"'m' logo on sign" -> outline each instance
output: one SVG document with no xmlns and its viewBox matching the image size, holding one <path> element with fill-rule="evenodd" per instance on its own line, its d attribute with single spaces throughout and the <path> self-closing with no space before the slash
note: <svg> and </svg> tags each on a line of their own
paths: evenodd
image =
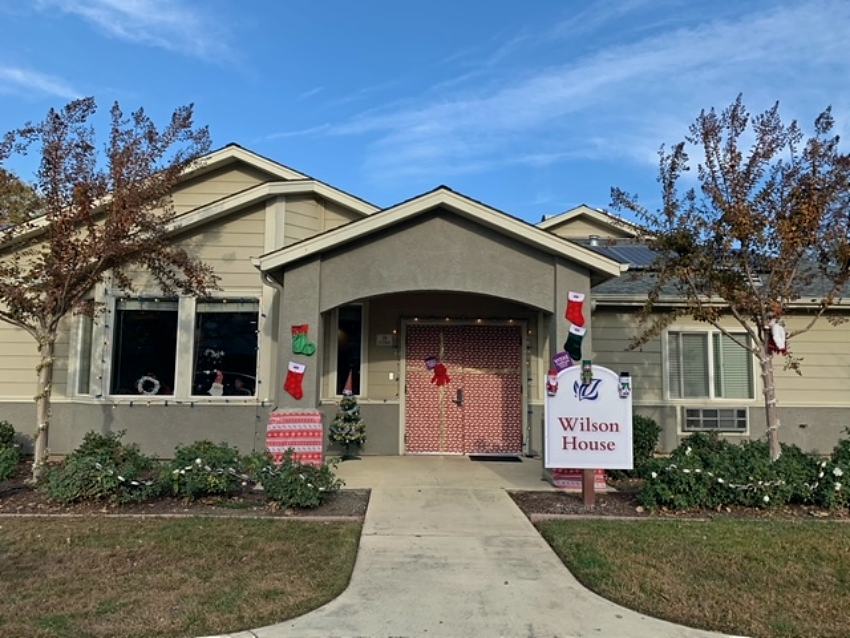
<svg viewBox="0 0 850 638">
<path fill-rule="evenodd" d="M 575 397 L 580 401 L 584 400 L 593 401 L 597 400 L 599 395 L 599 386 L 602 380 L 600 379 L 595 379 L 588 383 L 584 383 L 580 384 L 578 381 L 574 382 L 573 387 Z"/>
</svg>

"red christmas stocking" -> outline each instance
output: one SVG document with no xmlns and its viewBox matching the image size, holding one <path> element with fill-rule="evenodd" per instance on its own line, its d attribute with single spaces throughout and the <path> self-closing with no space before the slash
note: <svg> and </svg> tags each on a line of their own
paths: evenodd
<svg viewBox="0 0 850 638">
<path fill-rule="evenodd" d="M 304 374 L 306 369 L 306 365 L 290 361 L 288 365 L 288 369 L 284 387 L 285 391 L 298 400 L 302 399 L 303 395 L 302 385 Z"/>
<path fill-rule="evenodd" d="M 574 326 L 583 327 L 585 323 L 585 319 L 583 315 L 583 303 L 585 298 L 585 294 L 572 291 L 568 293 L 568 302 L 565 315 L 566 319 L 570 321 Z"/>
<path fill-rule="evenodd" d="M 438 363 L 435 367 L 433 376 L 431 380 L 431 384 L 435 384 L 438 386 L 442 386 L 450 383 L 451 379 L 448 374 L 447 369 L 444 364 Z"/>
</svg>

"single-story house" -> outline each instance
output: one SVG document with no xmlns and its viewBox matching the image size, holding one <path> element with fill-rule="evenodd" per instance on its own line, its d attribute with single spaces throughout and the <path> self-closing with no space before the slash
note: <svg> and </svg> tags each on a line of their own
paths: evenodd
<svg viewBox="0 0 850 638">
<path fill-rule="evenodd" d="M 138 290 L 131 298 L 118 294 L 104 281 L 92 293 L 107 309 L 96 317 L 68 316 L 57 349 L 50 451 L 62 455 L 73 449 L 88 430 L 123 430 L 147 452 L 168 458 L 176 445 L 204 438 L 232 443 L 246 451 L 264 448 L 268 415 L 274 408 L 321 410 L 327 428 L 346 384 L 359 398 L 368 438 L 364 454 L 541 454 L 546 373 L 569 333 L 564 314 L 569 293 L 581 300 L 586 330 L 582 343 L 582 358 L 633 376 L 635 411 L 654 417 L 663 426 L 662 447 L 668 450 L 691 431 L 710 430 L 734 437 L 761 437 L 765 431 L 760 383 L 752 356 L 707 325 L 682 320 L 639 350 L 628 350 L 648 288 L 646 270 L 652 254 L 636 240 L 638 229 L 628 221 L 584 205 L 533 225 L 443 186 L 384 209 L 239 146 L 230 145 L 209 155 L 200 169 L 189 172 L 172 197 L 178 216 L 173 239 L 214 267 L 222 288 L 208 299 L 162 295 L 143 270 L 134 274 Z M 803 360 L 803 376 L 779 369 L 777 384 L 783 422 L 782 440 L 826 452 L 850 423 L 850 327 L 823 322 L 791 345 Z M 25 432 L 34 422 L 36 348 L 28 334 L 0 322 L 0 416 Z M 425 359 L 442 361 L 450 381 L 438 389 Z M 803 302 L 789 322 L 793 328 L 809 311 Z"/>
</svg>

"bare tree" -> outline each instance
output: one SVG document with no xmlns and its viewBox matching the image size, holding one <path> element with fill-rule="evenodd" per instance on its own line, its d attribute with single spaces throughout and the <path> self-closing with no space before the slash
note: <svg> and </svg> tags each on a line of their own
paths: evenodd
<svg viewBox="0 0 850 638">
<path fill-rule="evenodd" d="M 38 479 L 47 457 L 55 347 L 61 320 L 71 312 L 94 312 L 90 292 L 109 275 L 111 287 L 128 292 L 134 287 L 125 269 L 131 265 L 145 267 L 166 294 L 177 289 L 187 294 L 203 294 L 217 283 L 211 268 L 169 242 L 169 228 L 175 214 L 169 195 L 180 178 L 209 148 L 208 128 L 194 128 L 192 106 L 178 108 L 161 131 L 141 109 L 125 117 L 117 103 L 112 106 L 109 137 L 101 155 L 95 144 L 95 133 L 90 121 L 97 108 L 93 98 L 72 101 L 60 110 L 51 109 L 43 121 L 28 124 L 5 135 L 0 142 L 0 165 L 16 154 L 37 153 L 41 163 L 30 185 L 7 168 L 0 172 L 0 219 L 19 223 L 0 229 L 0 318 L 28 332 L 35 340 L 38 352 L 35 436 L 33 478 Z"/>
<path fill-rule="evenodd" d="M 690 127 L 686 141 L 660 151 L 661 208 L 654 213 L 638 203 L 637 197 L 612 188 L 612 207 L 636 213 L 647 229 L 647 241 L 657 252 L 653 285 L 642 313 L 642 332 L 633 344 L 634 348 L 659 334 L 675 317 L 686 316 L 711 324 L 759 359 L 771 458 L 778 459 L 781 453 L 773 356 L 785 354 L 786 366 L 800 372 L 800 360 L 783 351 L 784 315 L 815 287 L 818 294 L 802 327 L 784 335 L 791 342 L 823 318 L 840 323 L 842 315 L 827 312 L 840 301 L 850 278 L 850 156 L 841 153 L 830 108 L 815 118 L 813 135 L 807 138 L 794 121 L 784 125 L 777 106 L 751 118 L 740 97 L 721 113 L 703 110 Z M 689 167 L 686 142 L 703 154 L 697 169 L 698 188 L 680 189 L 680 181 Z M 731 315 L 744 329 L 748 338 L 727 329 L 720 319 Z M 678 297 L 681 303 L 668 312 L 657 312 L 663 298 Z"/>
</svg>

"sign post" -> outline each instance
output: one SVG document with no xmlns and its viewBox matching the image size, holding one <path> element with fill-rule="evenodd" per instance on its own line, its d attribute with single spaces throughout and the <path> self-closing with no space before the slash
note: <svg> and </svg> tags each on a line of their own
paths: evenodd
<svg viewBox="0 0 850 638">
<path fill-rule="evenodd" d="M 595 502 L 594 473 L 595 469 L 633 469 L 633 444 L 631 378 L 626 374 L 618 374 L 606 368 L 593 365 L 591 378 L 582 380 L 581 367 L 573 366 L 550 375 L 547 384 L 547 399 L 545 405 L 545 453 L 544 464 L 547 469 L 563 468 L 582 469 L 582 492 L 585 505 L 592 508 Z"/>
</svg>

